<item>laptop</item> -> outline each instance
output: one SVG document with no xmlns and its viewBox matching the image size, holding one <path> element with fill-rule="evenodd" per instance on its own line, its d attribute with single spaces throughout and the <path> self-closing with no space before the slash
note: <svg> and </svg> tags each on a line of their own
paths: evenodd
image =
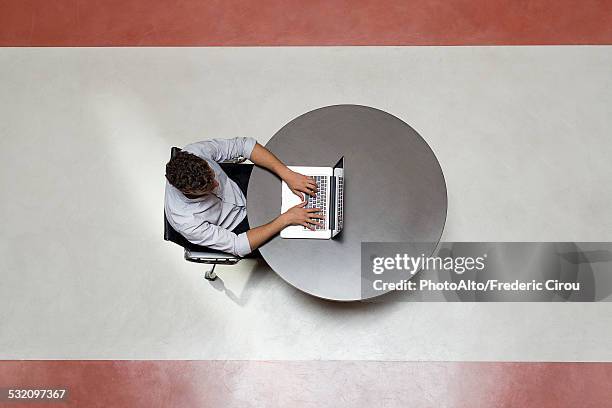
<svg viewBox="0 0 612 408">
<path fill-rule="evenodd" d="M 329 239 L 333 238 L 342 231 L 344 210 L 343 206 L 344 188 L 344 156 L 332 167 L 287 166 L 292 170 L 315 179 L 318 191 L 315 196 L 304 195 L 307 202 L 304 208 L 320 208 L 324 219 L 318 221 L 324 226 L 315 226 L 314 230 L 301 226 L 289 226 L 283 229 L 280 234 L 282 238 Z M 287 184 L 283 180 L 282 185 L 282 198 L 281 213 L 285 212 L 292 207 L 302 202 L 299 197 L 290 190 Z"/>
</svg>

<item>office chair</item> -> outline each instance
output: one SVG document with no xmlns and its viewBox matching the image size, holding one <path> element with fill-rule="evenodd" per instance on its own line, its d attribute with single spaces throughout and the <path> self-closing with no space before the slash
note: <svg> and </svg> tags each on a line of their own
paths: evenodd
<svg viewBox="0 0 612 408">
<path fill-rule="evenodd" d="M 191 243 L 179 233 L 169 224 L 164 210 L 164 240 L 173 242 L 184 248 L 184 259 L 191 262 L 213 265 L 211 269 L 205 272 L 205 278 L 211 281 L 215 280 L 218 275 L 214 272 L 216 265 L 233 265 L 238 263 L 242 258 L 235 255 Z M 254 166 L 247 164 L 239 164 L 247 160 L 241 157 L 233 160 L 220 163 L 221 166 L 231 179 L 237 172 L 236 166 Z M 181 149 L 177 147 L 171 147 L 171 158 L 175 156 Z"/>
</svg>

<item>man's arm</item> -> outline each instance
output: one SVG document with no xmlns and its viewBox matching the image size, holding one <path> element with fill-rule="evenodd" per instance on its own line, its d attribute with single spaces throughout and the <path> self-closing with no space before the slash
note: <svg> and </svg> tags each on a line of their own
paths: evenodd
<svg viewBox="0 0 612 408">
<path fill-rule="evenodd" d="M 207 222 L 197 223 L 189 226 L 180 228 L 180 233 L 190 242 L 194 244 L 234 254 L 242 257 L 251 252 L 249 241 L 246 233 L 237 234 L 222 227 Z"/>
<path fill-rule="evenodd" d="M 184 150 L 202 157 L 206 157 L 218 162 L 222 162 L 226 160 L 230 160 L 242 156 L 248 159 L 256 143 L 255 139 L 248 137 L 234 137 L 236 138 L 224 139 L 215 139 L 205 140 L 187 145 L 182 149 Z"/>
<path fill-rule="evenodd" d="M 257 165 L 266 168 L 273 172 L 286 182 L 290 189 L 299 197 L 304 201 L 304 196 L 302 193 L 313 195 L 317 192 L 317 187 L 313 178 L 305 176 L 291 170 L 267 149 L 258 143 L 256 143 L 250 155 L 250 160 Z"/>
<path fill-rule="evenodd" d="M 279 216 L 269 223 L 249 230 L 246 234 L 248 239 L 251 251 L 253 251 L 277 234 L 283 229 L 290 225 L 302 225 L 313 230 L 315 225 L 321 225 L 317 220 L 325 218 L 317 213 L 321 210 L 317 208 L 303 208 L 306 203 L 302 202 Z"/>
</svg>

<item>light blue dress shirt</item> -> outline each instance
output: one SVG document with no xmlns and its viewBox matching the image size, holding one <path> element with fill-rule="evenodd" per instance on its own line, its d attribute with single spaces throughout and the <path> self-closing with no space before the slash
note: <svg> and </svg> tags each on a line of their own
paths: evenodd
<svg viewBox="0 0 612 408">
<path fill-rule="evenodd" d="M 252 251 L 245 232 L 238 235 L 230 231 L 246 217 L 246 198 L 236 183 L 227 176 L 218 163 L 241 156 L 249 159 L 256 142 L 254 138 L 234 138 L 232 139 L 215 139 L 193 143 L 186 146 L 182 149 L 207 161 L 214 173 L 219 186 L 210 193 L 198 198 L 192 199 L 186 197 L 166 180 L 165 193 L 165 211 L 168 221 L 172 227 L 192 243 L 227 252 L 240 256 L 244 256 Z"/>
</svg>

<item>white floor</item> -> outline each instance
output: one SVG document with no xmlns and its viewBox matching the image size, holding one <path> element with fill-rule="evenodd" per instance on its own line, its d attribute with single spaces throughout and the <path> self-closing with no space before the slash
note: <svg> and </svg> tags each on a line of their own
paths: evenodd
<svg viewBox="0 0 612 408">
<path fill-rule="evenodd" d="M 310 359 L 554 361 L 612 360 L 612 303 L 392 303 L 338 304 L 316 300 L 289 287 L 268 268 L 251 260 L 218 270 L 222 280 L 214 287 L 202 278 L 203 267 L 183 262 L 181 249 L 162 240 L 163 178 L 169 147 L 211 137 L 253 136 L 263 144 L 284 124 L 301 113 L 327 104 L 352 103 L 375 106 L 399 117 L 419 131 L 440 158 L 448 186 L 449 208 L 445 241 L 612 241 L 612 47 L 495 47 L 305 48 L 0 48 L 0 317 L 0 358 L 193 359 Z"/>
</svg>

